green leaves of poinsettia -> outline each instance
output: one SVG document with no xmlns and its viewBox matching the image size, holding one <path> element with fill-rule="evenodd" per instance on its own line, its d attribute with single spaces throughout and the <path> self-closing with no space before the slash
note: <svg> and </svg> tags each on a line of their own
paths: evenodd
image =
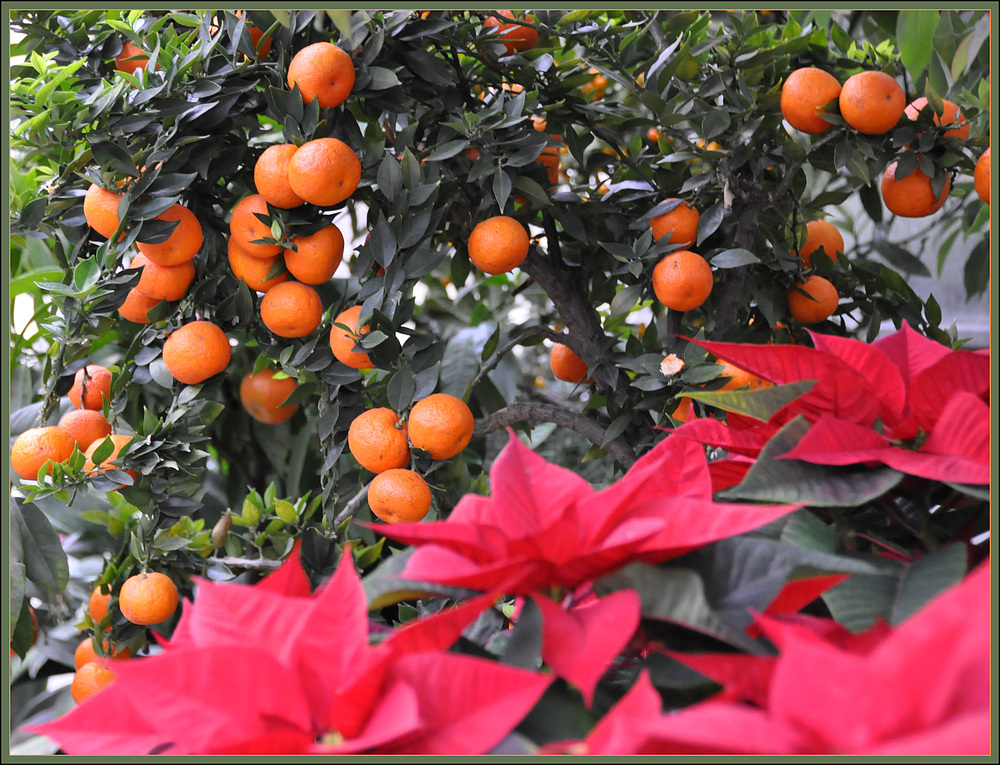
<svg viewBox="0 0 1000 765">
<path fill-rule="evenodd" d="M 811 427 L 804 417 L 800 416 L 790 422 L 769 441 L 741 483 L 720 493 L 720 498 L 729 501 L 758 501 L 800 503 L 830 507 L 855 507 L 880 496 L 892 489 L 903 479 L 904 474 L 887 467 L 849 466 L 823 466 L 780 457 L 794 447 Z"/>
<path fill-rule="evenodd" d="M 374 611 L 407 600 L 438 596 L 464 600 L 479 594 L 477 591 L 461 588 L 451 587 L 435 583 L 417 581 L 403 578 L 399 576 L 405 567 L 408 560 L 416 548 L 411 547 L 386 559 L 370 574 L 362 581 L 369 611 Z"/>
</svg>

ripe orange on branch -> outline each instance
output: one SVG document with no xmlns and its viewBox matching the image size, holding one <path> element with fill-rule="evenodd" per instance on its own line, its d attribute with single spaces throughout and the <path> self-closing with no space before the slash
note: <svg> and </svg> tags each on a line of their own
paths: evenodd
<svg viewBox="0 0 1000 765">
<path fill-rule="evenodd" d="M 112 654 L 112 648 L 108 640 L 103 640 L 102 645 L 105 655 L 99 655 L 94 648 L 92 638 L 88 637 L 79 644 L 74 653 L 74 664 L 76 669 L 80 669 L 85 664 L 93 662 L 106 665 L 109 658 L 127 659 L 131 657 L 131 652 L 129 648 L 125 647 L 118 648 L 116 645 Z"/>
<path fill-rule="evenodd" d="M 844 120 L 852 127 L 862 133 L 872 135 L 885 133 L 895 127 L 903 115 L 906 105 L 905 94 L 902 88 L 894 78 L 882 71 L 868 70 L 856 74 L 848 78 L 843 85 L 839 98 L 840 113 Z"/>
<path fill-rule="evenodd" d="M 331 224 L 308 236 L 293 236 L 290 241 L 297 249 L 285 249 L 284 260 L 286 268 L 293 277 L 303 283 L 313 285 L 322 284 L 330 280 L 342 261 L 345 242 L 343 234 L 337 226 Z"/>
<path fill-rule="evenodd" d="M 361 336 L 369 332 L 370 328 L 368 324 L 358 327 L 362 306 L 356 305 L 343 311 L 334 320 L 334 324 L 331 328 L 330 339 L 330 344 L 333 354 L 337 360 L 349 367 L 362 370 L 372 368 L 368 354 L 354 350 Z M 339 328 L 338 324 L 348 327 L 349 331 Z"/>
<path fill-rule="evenodd" d="M 418 522 L 426 516 L 432 504 L 432 493 L 424 478 L 410 469 L 394 468 L 380 473 L 371 481 L 367 493 L 368 504 L 374 514 L 386 523 L 395 523 Z"/>
<path fill-rule="evenodd" d="M 160 300 L 175 301 L 180 300 L 186 293 L 195 276 L 196 270 L 193 260 L 185 261 L 177 265 L 159 265 L 153 262 L 145 255 L 140 253 L 132 258 L 130 268 L 143 268 L 140 279 L 133 289 L 159 302 Z"/>
<path fill-rule="evenodd" d="M 483 25 L 485 29 L 496 29 L 499 41 L 503 43 L 507 55 L 532 49 L 538 44 L 538 30 L 515 22 L 515 16 L 511 10 L 497 10 L 496 14 L 512 21 L 504 22 L 494 16 L 490 16 L 485 20 Z M 532 17 L 526 15 L 521 17 L 521 21 L 533 22 Z"/>
<path fill-rule="evenodd" d="M 652 278 L 653 289 L 658 300 L 669 309 L 680 311 L 692 310 L 702 305 L 711 293 L 714 281 L 712 270 L 707 261 L 699 255 L 689 250 L 680 250 L 667 255 L 654 267 Z"/>
<path fill-rule="evenodd" d="M 977 161 L 974 172 L 974 186 L 976 191 L 983 201 L 988 205 L 990 204 L 990 187 L 991 179 L 990 150 L 988 147 Z"/>
<path fill-rule="evenodd" d="M 831 259 L 836 260 L 844 250 L 844 240 L 838 229 L 828 221 L 820 219 L 806 223 L 807 238 L 798 254 L 808 268 L 811 264 L 811 255 L 821 248 Z"/>
<path fill-rule="evenodd" d="M 803 324 L 817 323 L 825 320 L 831 316 L 835 311 L 839 302 L 839 294 L 833 284 L 823 277 L 814 274 L 787 292 L 787 306 L 790 314 Z"/>
<path fill-rule="evenodd" d="M 194 258 L 203 244 L 203 228 L 194 213 L 178 202 L 169 209 L 157 216 L 156 220 L 167 221 L 179 221 L 167 239 L 160 243 L 154 244 L 137 240 L 136 246 L 151 262 L 163 266 L 175 266 Z"/>
<path fill-rule="evenodd" d="M 909 174 L 902 178 L 896 179 L 897 162 L 892 162 L 885 170 L 881 183 L 881 192 L 884 204 L 889 211 L 899 216 L 913 218 L 929 216 L 939 210 L 949 196 L 951 184 L 950 179 L 946 176 L 944 184 L 939 194 L 935 194 L 932 187 L 932 179 L 926 175 L 917 167 Z"/>
<path fill-rule="evenodd" d="M 111 238 L 119 226 L 118 206 L 123 194 L 102 188 L 93 182 L 85 194 L 83 206 L 85 219 L 90 227 L 106 238 Z"/>
<path fill-rule="evenodd" d="M 104 399 L 110 399 L 110 392 L 112 376 L 110 371 L 102 366 L 94 364 L 89 364 L 76 372 L 73 385 L 68 392 L 68 397 L 73 405 L 78 408 L 98 410 L 103 410 Z"/>
<path fill-rule="evenodd" d="M 433 459 L 439 460 L 450 459 L 465 449 L 471 441 L 475 425 L 474 417 L 468 405 L 460 398 L 444 393 L 436 393 L 420 400 L 411 409 L 407 421 L 409 439 L 413 446 L 428 452 Z"/>
<path fill-rule="evenodd" d="M 783 83 L 780 99 L 780 107 L 784 118 L 792 127 L 810 134 L 823 133 L 831 127 L 831 123 L 826 121 L 821 115 L 821 108 L 841 95 L 842 86 L 835 76 L 821 69 L 814 67 L 805 67 L 793 71 Z"/>
<path fill-rule="evenodd" d="M 221 328 L 209 321 L 197 320 L 183 325 L 169 335 L 164 343 L 162 355 L 168 370 L 173 377 L 184 384 L 191 385 L 198 384 L 223 371 L 229 364 L 232 352 L 228 338 Z"/>
<path fill-rule="evenodd" d="M 124 318 L 134 323 L 141 324 L 149 324 L 148 312 L 154 307 L 159 304 L 159 300 L 145 295 L 134 288 L 131 288 L 128 293 L 125 301 L 118 309 L 119 314 Z"/>
<path fill-rule="evenodd" d="M 15 472 L 23 479 L 36 481 L 40 470 L 47 461 L 63 462 L 71 456 L 76 446 L 76 440 L 69 432 L 57 426 L 45 426 L 26 430 L 18 436 L 10 450 L 10 461 Z"/>
<path fill-rule="evenodd" d="M 947 125 L 954 124 L 958 126 L 945 132 L 945 137 L 956 138 L 963 141 L 969 137 L 970 127 L 968 122 L 961 113 L 958 106 L 949 100 L 942 99 L 943 108 L 941 116 L 934 112 L 933 121 L 935 125 Z M 911 102 L 905 109 L 905 113 L 908 118 L 915 121 L 925 108 L 929 108 L 928 101 L 925 97 L 920 97 Z"/>
<path fill-rule="evenodd" d="M 650 223 L 654 240 L 659 241 L 665 237 L 670 244 L 676 243 L 689 246 L 695 244 L 701 213 L 687 201 L 682 201 L 671 210 L 661 215 L 651 218 Z M 666 202 L 678 201 L 675 197 L 666 200 Z"/>
<path fill-rule="evenodd" d="M 272 277 L 267 278 L 278 262 L 282 260 L 280 255 L 269 257 L 256 257 L 246 252 L 235 236 L 230 236 L 227 246 L 227 254 L 231 270 L 238 281 L 243 280 L 252 291 L 267 293 L 274 286 L 288 280 L 288 274 L 283 271 Z"/>
<path fill-rule="evenodd" d="M 70 688 L 71 697 L 75 703 L 79 704 L 95 695 L 115 679 L 116 675 L 112 670 L 98 662 L 89 662 L 80 667 L 74 675 Z"/>
<path fill-rule="evenodd" d="M 290 377 L 276 379 L 274 370 L 266 368 L 257 373 L 248 372 L 242 379 L 239 389 L 240 401 L 248 413 L 256 420 L 264 424 L 278 424 L 291 418 L 299 408 L 299 404 L 283 406 L 284 401 L 297 389 L 297 381 Z"/>
<path fill-rule="evenodd" d="M 509 272 L 520 265 L 527 256 L 530 245 L 530 239 L 527 231 L 522 224 L 512 217 L 500 215 L 492 217 L 480 222 L 473 228 L 468 241 L 468 251 L 471 263 L 487 274 L 497 274 Z"/>
<path fill-rule="evenodd" d="M 317 42 L 302 49 L 293 56 L 288 66 L 287 75 L 288 88 L 292 89 L 297 85 L 302 95 L 304 104 L 316 99 L 321 107 L 336 107 L 345 101 L 352 91 L 356 77 L 355 68 L 350 55 L 338 46 L 328 42 Z"/>
<path fill-rule="evenodd" d="M 110 434 L 112 429 L 111 425 L 100 410 L 82 409 L 71 409 L 65 413 L 57 425 L 73 436 L 80 451 L 85 452 L 94 441 L 102 440 Z"/>
<path fill-rule="evenodd" d="M 118 71 L 134 74 L 137 70 L 145 68 L 148 62 L 148 55 L 140 48 L 130 41 L 126 41 L 123 45 L 122 50 L 115 58 L 115 64 Z"/>
<path fill-rule="evenodd" d="M 588 369 L 587 364 L 567 345 L 557 342 L 553 347 L 550 356 L 550 368 L 556 378 L 567 382 L 578 383 L 586 381 Z"/>
<path fill-rule="evenodd" d="M 360 182 L 362 168 L 360 159 L 350 146 L 336 138 L 326 137 L 306 142 L 291 157 L 288 164 L 288 180 L 292 190 L 305 201 L 318 206 L 327 207 L 343 202 L 353 194 Z"/>
<path fill-rule="evenodd" d="M 270 288 L 260 303 L 261 319 L 270 331 L 283 338 L 297 338 L 304 337 L 312 333 L 322 321 L 323 305 L 318 293 L 312 286 L 294 281 L 285 281 Z"/>
<path fill-rule="evenodd" d="M 85 453 L 86 459 L 83 470 L 88 473 L 96 469 L 102 473 L 118 468 L 113 464 L 119 457 L 122 451 L 134 437 L 126 434 L 110 434 L 110 438 L 113 445 L 112 452 L 98 464 L 94 463 L 93 458 L 105 439 L 100 439 L 92 442 Z M 135 480 L 137 474 L 131 470 L 124 471 Z"/>
<path fill-rule="evenodd" d="M 281 250 L 280 245 L 272 243 L 252 243 L 257 240 L 268 238 L 273 238 L 270 224 L 261 220 L 258 215 L 269 217 L 266 200 L 259 193 L 243 197 L 233 208 L 230 219 L 230 232 L 245 253 L 253 257 L 272 258 L 280 254 Z"/>
<path fill-rule="evenodd" d="M 158 624 L 169 618 L 176 610 L 179 603 L 178 589 L 170 577 L 158 572 L 144 572 L 130 577 L 123 583 L 119 595 L 118 603 L 123 616 L 134 624 L 145 626 Z"/>
<path fill-rule="evenodd" d="M 302 205 L 306 201 L 293 191 L 288 180 L 288 166 L 291 159 L 298 149 L 294 144 L 277 144 L 268 147 L 257 160 L 254 169 L 254 181 L 258 194 L 268 203 L 275 207 L 287 209 Z"/>
<path fill-rule="evenodd" d="M 361 466 L 374 473 L 380 473 L 393 468 L 402 468 L 409 464 L 411 456 L 407 437 L 408 431 L 406 422 L 400 418 L 398 414 L 390 409 L 382 407 L 367 410 L 353 420 L 348 430 L 348 446 L 351 453 Z"/>
</svg>

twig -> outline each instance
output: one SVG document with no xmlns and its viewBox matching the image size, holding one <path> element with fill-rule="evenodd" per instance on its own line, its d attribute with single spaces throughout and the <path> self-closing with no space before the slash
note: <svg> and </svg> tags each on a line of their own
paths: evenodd
<svg viewBox="0 0 1000 765">
<path fill-rule="evenodd" d="M 223 565 L 229 568 L 237 568 L 246 570 L 261 571 L 269 571 L 277 569 L 282 565 L 283 561 L 260 558 L 252 559 L 226 556 L 224 557 L 209 557 L 204 559 L 207 564 L 216 565 Z"/>
<path fill-rule="evenodd" d="M 484 364 L 480 370 L 470 383 L 469 390 L 474 389 L 484 376 L 490 373 L 512 349 L 530 339 L 541 336 L 558 343 L 563 341 L 564 336 L 546 327 L 539 326 L 521 334 L 504 345 L 498 348 L 488 363 Z"/>
<path fill-rule="evenodd" d="M 353 517 L 367 497 L 368 488 L 370 481 L 363 486 L 347 504 L 341 512 L 335 517 L 333 525 L 334 530 L 338 529 L 346 520 Z"/>
<path fill-rule="evenodd" d="M 481 437 L 519 422 L 530 421 L 550 422 L 572 430 L 580 434 L 615 458 L 626 470 L 634 464 L 636 457 L 631 447 L 621 438 L 617 438 L 604 445 L 605 431 L 601 425 L 583 414 L 569 409 L 542 403 L 526 402 L 516 402 L 485 417 L 476 424 L 474 437 Z"/>
</svg>

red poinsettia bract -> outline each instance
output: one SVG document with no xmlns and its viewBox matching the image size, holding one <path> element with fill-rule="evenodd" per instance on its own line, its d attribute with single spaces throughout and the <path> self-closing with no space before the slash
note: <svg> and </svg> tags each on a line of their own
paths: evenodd
<svg viewBox="0 0 1000 765">
<path fill-rule="evenodd" d="M 465 495 L 445 521 L 369 526 L 384 535 L 416 547 L 402 574 L 404 578 L 488 591 L 498 589 L 513 595 L 574 588 L 635 561 L 661 562 L 719 540 L 758 528 L 800 507 L 796 505 L 755 505 L 714 502 L 707 462 L 702 447 L 682 439 L 665 439 L 638 460 L 621 480 L 597 492 L 583 478 L 540 457 L 511 434 L 510 440 L 490 470 L 491 496 Z"/>
<path fill-rule="evenodd" d="M 848 338 L 810 332 L 815 347 L 726 343 L 691 340 L 713 354 L 777 385 L 814 380 L 813 388 L 776 411 L 766 423 L 732 413 L 726 425 L 711 419 L 693 419 L 673 431 L 674 435 L 723 448 L 738 456 L 725 462 L 728 473 L 718 470 L 717 490 L 736 483 L 749 466 L 746 456 L 756 457 L 774 434 L 799 414 L 813 426 L 795 447 L 782 457 L 831 466 L 880 462 L 904 473 L 953 483 L 988 484 L 990 480 L 989 412 L 990 370 L 988 352 L 952 350 L 919 334 L 904 322 L 902 329 L 871 344 Z"/>
<path fill-rule="evenodd" d="M 55 741 L 66 753 L 85 755 L 198 754 L 322 754 L 326 753 L 443 754 L 487 752 L 523 719 L 548 686 L 552 678 L 486 660 L 444 652 L 487 604 L 488 595 L 433 616 L 409 623 L 374 646 L 370 645 L 365 594 L 349 554 L 345 554 L 332 579 L 311 595 L 296 553 L 278 571 L 257 587 L 201 581 L 193 604 L 186 609 L 163 654 L 115 663 L 116 679 L 106 688 L 59 719 L 33 729 Z"/>
<path fill-rule="evenodd" d="M 748 754 L 985 755 L 991 752 L 991 578 L 989 560 L 894 630 L 881 623 L 862 635 L 853 635 L 831 621 L 800 616 L 760 619 L 762 630 L 779 649 L 778 656 L 703 655 L 686 657 L 685 662 L 724 685 L 722 694 L 673 714 L 663 715 L 659 695 L 645 674 L 580 743 L 560 746 L 559 750 L 592 754 Z"/>
</svg>

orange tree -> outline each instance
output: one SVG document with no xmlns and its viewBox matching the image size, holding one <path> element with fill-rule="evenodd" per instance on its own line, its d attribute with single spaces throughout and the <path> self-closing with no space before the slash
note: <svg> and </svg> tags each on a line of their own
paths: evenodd
<svg viewBox="0 0 1000 765">
<path fill-rule="evenodd" d="M 908 326 L 948 347 L 961 345 L 933 297 L 924 300 L 907 285 L 907 275 L 928 275 L 922 239 L 934 237 L 938 267 L 963 267 L 969 295 L 986 291 L 989 271 L 988 220 L 977 161 L 989 146 L 989 15 L 983 11 L 536 11 L 523 16 L 491 11 L 80 11 L 16 11 L 12 17 L 11 293 L 15 300 L 11 374 L 11 435 L 59 422 L 77 371 L 94 362 L 111 370 L 110 394 L 100 406 L 116 437 L 56 461 L 39 482 L 21 474 L 13 494 L 12 646 L 22 654 L 31 641 L 29 602 L 36 602 L 49 639 L 28 674 L 69 665 L 81 629 L 111 629 L 114 643 L 141 650 L 149 634 L 121 616 L 115 598 L 125 579 L 150 569 L 165 573 L 190 597 L 195 574 L 223 580 L 269 572 L 301 538 L 303 563 L 317 581 L 331 573 L 348 541 L 362 571 L 393 558 L 400 545 L 353 521 L 374 518 L 365 499 L 373 474 L 347 449 L 351 424 L 368 410 L 389 412 L 386 440 L 406 444 L 406 413 L 433 394 L 447 394 L 467 403 L 476 424 L 467 448 L 442 460 L 414 445 L 404 465 L 433 490 L 428 520 L 445 519 L 463 494 L 483 492 L 505 428 L 515 426 L 537 450 L 600 485 L 617 478 L 680 422 L 678 403 L 694 395 L 700 416 L 722 418 L 725 401 L 706 395 L 730 386 L 722 364 L 693 340 L 809 345 L 809 330 L 873 341 L 887 324 Z M 953 526 L 894 537 L 868 511 L 826 521 L 844 534 L 836 550 L 856 550 L 857 539 L 911 556 L 954 538 Z M 851 243 L 838 255 L 809 243 L 809 221 L 833 222 Z M 575 383 L 553 379 L 548 359 L 552 346 L 566 347 L 586 368 Z M 95 586 L 112 595 L 111 616 L 96 620 L 86 604 Z M 283 384 L 246 401 L 242 381 L 251 374 Z M 387 599 L 387 619 L 403 621 L 416 611 L 403 596 Z M 904 241 L 894 234 L 897 215 L 927 217 Z M 802 75 L 783 93 L 792 72 L 822 69 L 823 89 Z M 683 303 L 669 308 L 661 294 L 684 291 Z M 823 283 L 820 302 L 799 285 Z M 496 220 L 487 238 L 473 231 Z M 260 419 L 261 398 L 275 415 Z M 25 680 L 21 700 L 38 689 Z"/>
</svg>

